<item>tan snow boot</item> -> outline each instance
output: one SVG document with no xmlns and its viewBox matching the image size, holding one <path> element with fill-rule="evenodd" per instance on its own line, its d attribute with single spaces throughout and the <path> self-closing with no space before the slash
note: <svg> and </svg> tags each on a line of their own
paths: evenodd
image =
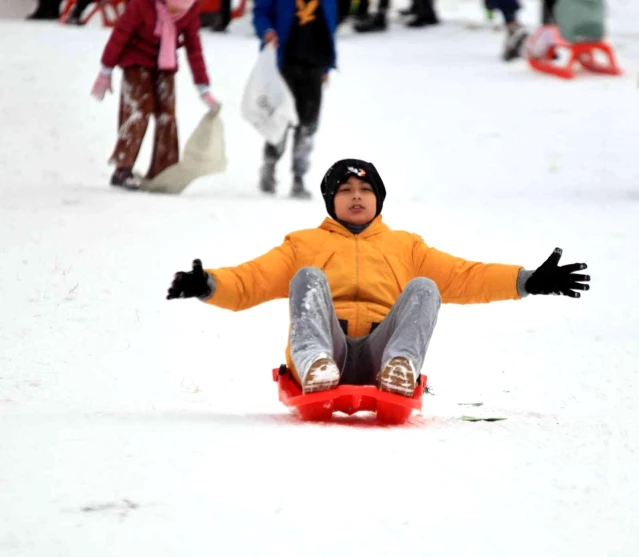
<svg viewBox="0 0 639 557">
<path fill-rule="evenodd" d="M 412 397 L 417 385 L 417 375 L 410 361 L 403 357 L 394 357 L 388 363 L 378 376 L 378 386 L 380 390 L 408 397 Z"/>
<path fill-rule="evenodd" d="M 316 360 L 310 365 L 309 369 L 304 378 L 302 385 L 302 389 L 305 394 L 333 389 L 337 387 L 340 379 L 340 372 L 338 367 L 333 359 L 329 357 L 322 356 Z"/>
</svg>

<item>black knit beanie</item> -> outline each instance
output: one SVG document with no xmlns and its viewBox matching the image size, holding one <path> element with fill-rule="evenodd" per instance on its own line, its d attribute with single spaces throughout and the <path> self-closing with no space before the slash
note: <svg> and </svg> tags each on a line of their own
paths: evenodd
<svg viewBox="0 0 639 557">
<path fill-rule="evenodd" d="M 326 173 L 321 184 L 321 192 L 324 199 L 327 211 L 332 218 L 337 219 L 334 207 L 334 197 L 339 186 L 347 181 L 350 176 L 354 176 L 370 184 L 376 195 L 377 206 L 376 209 L 376 217 L 381 213 L 386 193 L 384 184 L 380 176 L 375 167 L 372 163 L 356 159 L 343 159 L 333 164 Z"/>
</svg>

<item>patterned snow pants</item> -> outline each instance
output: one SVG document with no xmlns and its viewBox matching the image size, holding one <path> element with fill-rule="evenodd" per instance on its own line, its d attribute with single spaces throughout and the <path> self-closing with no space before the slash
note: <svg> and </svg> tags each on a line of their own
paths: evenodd
<svg viewBox="0 0 639 557">
<path fill-rule="evenodd" d="M 178 162 L 179 152 L 175 105 L 174 73 L 140 67 L 124 68 L 119 115 L 119 128 L 116 146 L 110 160 L 118 168 L 132 169 L 138 156 L 148 126 L 150 115 L 155 117 L 155 130 L 152 156 L 147 178 L 151 179 L 168 167 Z"/>
</svg>

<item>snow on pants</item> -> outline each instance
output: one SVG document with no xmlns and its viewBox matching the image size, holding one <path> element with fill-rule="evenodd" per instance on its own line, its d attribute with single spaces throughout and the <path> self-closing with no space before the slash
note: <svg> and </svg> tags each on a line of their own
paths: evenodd
<svg viewBox="0 0 639 557">
<path fill-rule="evenodd" d="M 417 371 L 421 370 L 427 349 L 435 327 L 441 300 L 437 286 L 431 279 L 419 278 L 411 280 L 381 323 L 367 336 L 355 338 L 346 336 L 337 318 L 327 277 L 320 269 L 306 266 L 297 272 L 290 284 L 289 294 L 291 323 L 290 344 L 291 355 L 299 380 L 303 379 L 312 362 L 322 355 L 332 357 L 342 372 L 340 383 L 358 385 L 375 384 L 377 375 L 391 358 L 401 356 L 409 359 Z"/>
<path fill-rule="evenodd" d="M 299 120 L 299 126 L 295 128 L 294 137 L 292 171 L 295 176 L 303 176 L 308 171 L 310 164 L 310 154 L 313 148 L 314 136 L 318 128 L 322 97 L 323 79 L 324 70 L 320 68 L 309 68 L 301 66 L 288 66 L 284 65 L 281 72 L 294 97 Z M 276 145 L 266 143 L 264 150 L 264 158 L 266 162 L 274 165 L 284 154 L 288 134 L 285 135 L 281 142 Z"/>
<path fill-rule="evenodd" d="M 151 179 L 168 167 L 178 162 L 179 158 L 178 138 L 175 111 L 174 73 L 139 67 L 124 68 L 120 103 L 118 139 L 110 161 L 118 168 L 127 168 L 132 169 L 138 156 L 148 126 L 150 115 L 155 116 L 155 130 L 152 156 L 147 178 Z"/>
</svg>

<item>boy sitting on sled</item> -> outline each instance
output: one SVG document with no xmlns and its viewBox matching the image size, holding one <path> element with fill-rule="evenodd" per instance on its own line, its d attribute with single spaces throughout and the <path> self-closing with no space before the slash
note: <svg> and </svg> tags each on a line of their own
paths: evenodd
<svg viewBox="0 0 639 557">
<path fill-rule="evenodd" d="M 561 294 L 576 298 L 589 287 L 590 276 L 574 273 L 587 267 L 583 262 L 558 267 L 562 251 L 558 247 L 536 271 L 528 271 L 519 266 L 472 262 L 446 254 L 426 245 L 419 235 L 390 229 L 382 222 L 381 212 L 386 193 L 384 184 L 374 165 L 354 158 L 336 162 L 322 179 L 321 190 L 329 216 L 318 228 L 293 232 L 286 237 L 282 245 L 255 259 L 235 267 L 203 270 L 200 260 L 194 260 L 192 271 L 176 273 L 166 299 L 196 297 L 215 306 L 238 311 L 278 298 L 289 297 L 291 322 L 287 363 L 305 394 L 335 388 L 338 384 L 377 385 L 380 390 L 411 397 L 419 382 L 419 375 L 436 322 L 441 302 L 468 304 L 520 298 L 528 294 Z"/>
</svg>

